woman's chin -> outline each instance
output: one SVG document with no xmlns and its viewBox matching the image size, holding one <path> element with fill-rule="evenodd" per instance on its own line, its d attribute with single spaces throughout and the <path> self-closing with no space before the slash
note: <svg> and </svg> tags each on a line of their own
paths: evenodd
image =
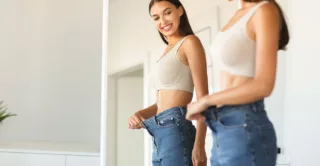
<svg viewBox="0 0 320 166">
<path fill-rule="evenodd" d="M 174 32 L 163 32 L 162 34 L 167 37 L 170 37 L 174 35 L 176 33 Z"/>
</svg>

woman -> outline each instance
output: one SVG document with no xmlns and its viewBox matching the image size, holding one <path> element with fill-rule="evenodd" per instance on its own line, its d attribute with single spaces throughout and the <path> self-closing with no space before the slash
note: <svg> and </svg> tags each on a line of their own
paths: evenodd
<svg viewBox="0 0 320 166">
<path fill-rule="evenodd" d="M 218 67 L 220 71 L 220 91 L 211 95 L 204 97 L 188 106 L 188 110 L 187 119 L 206 119 L 206 123 L 212 131 L 214 142 L 212 150 L 211 163 L 212 166 L 274 166 L 276 163 L 277 150 L 275 130 L 264 109 L 264 98 L 270 96 L 274 87 L 276 74 L 277 55 L 277 51 L 285 48 L 289 41 L 289 35 L 286 22 L 281 9 L 275 1 L 247 0 L 241 0 L 242 8 L 237 11 L 235 15 L 217 36 L 212 46 L 212 51 L 213 61 Z"/>
<path fill-rule="evenodd" d="M 187 104 L 192 101 L 194 87 L 198 98 L 208 94 L 206 63 L 205 53 L 200 41 L 194 34 L 189 23 L 188 18 L 183 6 L 179 0 L 151 0 L 149 7 L 149 12 L 158 30 L 163 41 L 168 45 L 163 55 L 158 60 L 155 67 L 155 72 L 153 76 L 157 92 L 157 97 L 156 104 L 135 113 L 129 120 L 129 128 L 136 129 L 145 128 L 153 138 L 154 145 L 152 161 L 154 166 L 206 166 L 205 144 L 206 126 L 204 121 L 197 121 L 197 131 L 190 121 L 185 119 Z"/>
</svg>

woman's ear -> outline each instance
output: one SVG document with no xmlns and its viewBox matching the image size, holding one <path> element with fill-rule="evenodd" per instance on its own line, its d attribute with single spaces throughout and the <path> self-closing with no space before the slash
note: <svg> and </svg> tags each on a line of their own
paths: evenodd
<svg viewBox="0 0 320 166">
<path fill-rule="evenodd" d="M 178 9 L 180 17 L 184 14 L 184 10 L 182 6 L 181 5 Z"/>
</svg>

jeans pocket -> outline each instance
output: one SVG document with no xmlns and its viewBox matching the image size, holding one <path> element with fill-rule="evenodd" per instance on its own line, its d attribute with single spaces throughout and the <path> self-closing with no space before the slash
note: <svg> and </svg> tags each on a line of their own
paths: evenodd
<svg viewBox="0 0 320 166">
<path fill-rule="evenodd" d="M 221 116 L 218 117 L 218 121 L 223 127 L 228 128 L 242 128 L 247 126 L 246 121 L 246 113 L 243 111 L 239 110 L 235 110 L 233 111 L 229 111 L 225 113 L 222 113 Z"/>
<path fill-rule="evenodd" d="M 179 122 L 179 119 L 175 117 L 167 117 L 169 118 L 165 118 L 158 121 L 158 126 L 162 128 L 164 128 L 175 127 L 179 125 L 178 120 Z"/>
</svg>

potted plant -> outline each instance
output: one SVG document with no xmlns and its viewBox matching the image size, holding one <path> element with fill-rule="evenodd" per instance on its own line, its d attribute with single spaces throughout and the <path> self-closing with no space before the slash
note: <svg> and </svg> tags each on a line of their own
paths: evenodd
<svg viewBox="0 0 320 166">
<path fill-rule="evenodd" d="M 0 101 L 0 122 L 2 125 L 3 120 L 7 118 L 12 116 L 16 116 L 16 114 L 7 113 L 7 109 L 8 111 L 7 105 L 3 105 L 3 102 L 5 101 Z"/>
</svg>

